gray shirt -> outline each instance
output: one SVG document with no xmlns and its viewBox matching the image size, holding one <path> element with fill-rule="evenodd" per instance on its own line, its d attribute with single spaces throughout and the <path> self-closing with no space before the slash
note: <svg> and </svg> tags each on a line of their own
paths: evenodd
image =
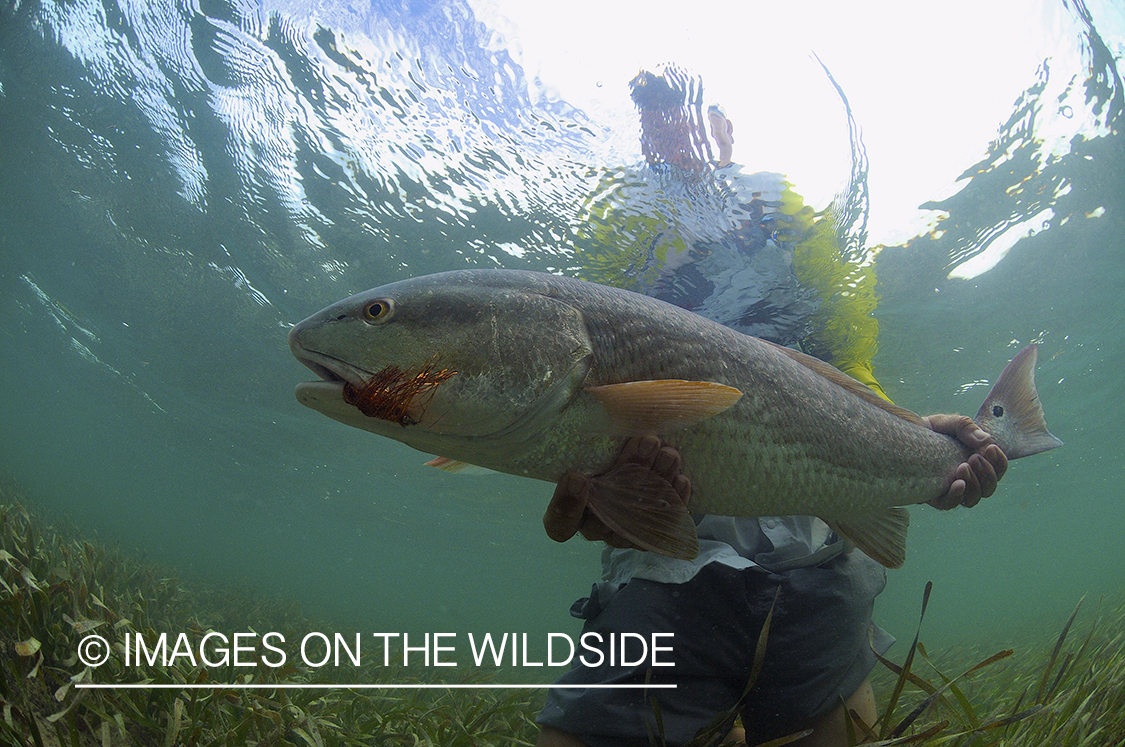
<svg viewBox="0 0 1125 747">
<path fill-rule="evenodd" d="M 668 583 L 682 583 L 692 579 L 705 564 L 716 562 L 736 568 L 756 567 L 768 572 L 779 572 L 794 568 L 818 565 L 848 549 L 851 545 L 833 533 L 822 520 L 807 516 L 767 517 L 732 517 L 707 515 L 696 517 L 700 548 L 699 556 L 692 560 L 681 560 L 646 551 L 606 547 L 603 551 L 603 581 L 620 586 L 634 577 Z"/>
</svg>

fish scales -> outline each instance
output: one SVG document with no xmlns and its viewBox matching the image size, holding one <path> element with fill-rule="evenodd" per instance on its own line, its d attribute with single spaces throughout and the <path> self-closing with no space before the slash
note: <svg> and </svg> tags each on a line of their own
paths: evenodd
<svg viewBox="0 0 1125 747">
<path fill-rule="evenodd" d="M 925 502 L 944 494 L 950 472 L 969 455 L 956 441 L 904 420 L 864 400 L 788 358 L 773 347 L 668 304 L 644 297 L 597 291 L 561 281 L 555 290 L 559 297 L 584 308 L 594 352 L 590 383 L 609 384 L 625 381 L 673 378 L 715 382 L 739 388 L 744 395 L 726 412 L 678 432 L 664 434 L 668 443 L 680 450 L 693 485 L 693 511 L 744 516 L 748 500 L 755 515 L 809 514 L 828 518 L 890 506 Z M 615 457 L 617 452 L 591 455 L 577 467 L 593 473 Z M 555 464 L 551 472 L 574 467 Z"/>
<path fill-rule="evenodd" d="M 953 438 L 929 430 L 918 416 L 883 402 L 861 385 L 821 362 L 735 331 L 675 306 L 632 292 L 553 275 L 508 270 L 463 270 L 401 281 L 344 299 L 298 324 L 290 333 L 291 350 L 323 380 L 298 386 L 297 399 L 331 417 L 441 456 L 436 462 L 447 468 L 460 462 L 553 482 L 572 470 L 596 476 L 612 467 L 626 439 L 641 432 L 655 432 L 680 451 L 693 488 L 690 511 L 734 516 L 817 515 L 882 562 L 895 566 L 904 558 L 906 514 L 898 508 L 940 497 L 970 451 Z M 693 555 L 694 527 L 683 512 L 670 519 L 654 518 L 677 499 L 650 475 L 607 475 L 591 494 L 591 510 L 640 545 L 681 558 Z M 978 422 L 1014 459 L 1061 445 L 1046 429 L 1033 380 L 1035 347 L 1030 345 L 1009 365 L 977 415 Z M 346 382 L 357 388 L 388 367 L 415 372 L 435 365 L 456 372 L 415 402 L 401 403 L 407 415 L 397 422 L 365 417 L 335 394 Z"/>
</svg>

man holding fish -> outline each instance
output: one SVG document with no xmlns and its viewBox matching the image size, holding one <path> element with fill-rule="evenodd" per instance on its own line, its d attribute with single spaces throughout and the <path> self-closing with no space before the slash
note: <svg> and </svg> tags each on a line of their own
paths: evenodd
<svg viewBox="0 0 1125 747">
<path fill-rule="evenodd" d="M 633 92 L 642 116 L 646 173 L 624 179 L 635 196 L 640 182 L 654 189 L 636 213 L 605 189 L 615 210 L 591 205 L 589 249 L 578 254 L 591 280 L 504 270 L 465 270 L 399 281 L 340 301 L 294 326 L 289 337 L 292 353 L 321 378 L 296 387 L 298 401 L 335 419 L 439 456 L 429 464 L 450 471 L 469 464 L 558 483 L 543 522 L 550 537 L 563 542 L 578 532 L 606 543 L 602 580 L 571 612 L 585 621 L 584 633 L 675 634 L 675 667 L 658 673 L 605 660 L 603 667 L 575 666 L 550 693 L 539 719 L 543 747 L 648 745 L 656 700 L 665 741 L 680 745 L 737 703 L 748 680 L 761 625 L 773 609 L 763 669 L 741 712 L 751 744 L 811 729 L 803 745 L 843 744 L 845 706 L 869 723 L 875 720 L 869 673 L 892 639 L 870 619 L 888 567 L 900 567 L 906 554 L 907 505 L 971 506 L 994 491 L 1008 460 L 1060 446 L 1046 428 L 1033 381 L 1036 348 L 1025 347 L 1002 373 L 974 420 L 945 414 L 923 418 L 890 403 L 872 377 L 874 280 L 869 268 L 843 258 L 831 222 L 813 214 L 777 175 L 744 175 L 711 165 L 698 89 L 681 73 L 637 76 Z M 719 110 L 710 113 L 722 160 L 728 160 L 732 130 Z M 650 679 L 677 689 L 614 689 L 589 685 L 645 685 Z M 709 211 L 724 217 L 718 224 L 698 218 Z M 613 228 L 624 230 L 624 242 L 612 241 Z"/>
<path fill-rule="evenodd" d="M 668 744 L 681 743 L 735 703 L 748 677 L 759 631 L 777 590 L 778 618 L 766 643 L 770 666 L 764 671 L 743 715 L 744 731 L 732 730 L 726 742 L 755 744 L 806 729 L 814 730 L 799 745 L 846 745 L 844 707 L 852 709 L 870 725 L 877 717 L 869 674 L 874 664 L 871 648 L 883 653 L 893 640 L 870 620 L 873 601 L 885 584 L 885 571 L 867 556 L 851 551 L 815 517 L 702 517 L 697 531 L 706 550 L 691 564 L 646 552 L 608 527 L 588 508 L 589 480 L 575 472 L 560 481 L 543 519 L 548 536 L 562 542 L 579 532 L 588 540 L 605 541 L 605 578 L 571 613 L 587 619 L 584 631 L 676 631 L 678 691 L 554 690 L 541 717 L 541 747 L 648 743 L 643 720 L 651 711 L 646 699 L 656 695 Z M 732 125 L 717 106 L 709 108 L 708 119 L 719 157 L 711 161 L 699 103 L 703 88 L 672 67 L 659 76 L 644 71 L 632 82 L 633 98 L 641 113 L 643 150 L 657 190 L 671 182 L 674 189 L 690 185 L 697 195 L 719 180 L 731 178 Z M 650 228 L 655 240 L 636 240 L 651 216 L 615 217 L 617 233 L 629 235 L 630 247 L 651 246 L 647 264 L 614 248 L 608 210 L 593 209 L 592 225 L 610 251 L 589 264 L 601 271 L 591 279 L 623 284 L 614 268 L 660 265 L 656 278 L 643 288 L 635 275 L 624 285 L 707 315 L 727 324 L 747 305 L 711 303 L 724 289 L 705 297 L 699 283 L 676 282 L 701 256 L 697 245 L 722 243 L 722 235 L 687 246 L 681 232 L 661 225 Z M 955 437 L 976 452 L 957 467 L 946 494 L 929 502 L 938 508 L 969 507 L 993 493 L 1006 468 L 1006 456 L 986 433 L 967 417 L 938 414 L 927 419 L 929 427 Z M 862 350 L 838 344 L 819 345 L 830 361 L 885 397 L 871 373 L 870 358 L 875 344 L 871 269 L 862 278 L 833 276 L 837 289 L 847 283 L 868 294 L 867 305 L 854 299 L 837 317 L 852 315 L 852 326 L 863 328 Z M 690 505 L 691 482 L 682 472 L 679 452 L 650 435 L 631 439 L 618 461 L 648 468 L 671 483 L 686 506 Z M 817 316 L 797 291 L 758 320 L 746 333 L 791 345 L 808 341 L 777 320 L 798 326 Z M 761 188 L 749 202 L 758 206 L 758 225 L 777 225 L 788 216 L 802 217 L 792 193 L 777 175 L 753 175 L 749 180 L 776 192 L 763 198 Z M 815 244 L 818 239 L 836 250 L 835 236 L 824 236 L 829 220 L 799 228 L 789 219 L 790 241 L 758 240 L 759 247 L 735 246 L 733 265 L 748 264 L 743 253 L 795 253 L 793 243 Z M 643 682 L 644 672 L 605 668 L 598 672 L 576 667 L 563 682 Z M 742 296 L 760 304 L 763 295 L 777 300 L 777 287 L 800 288 L 791 271 L 768 279 L 772 291 Z M 712 250 L 709 278 L 723 276 Z M 822 257 L 822 265 L 839 259 Z"/>
</svg>

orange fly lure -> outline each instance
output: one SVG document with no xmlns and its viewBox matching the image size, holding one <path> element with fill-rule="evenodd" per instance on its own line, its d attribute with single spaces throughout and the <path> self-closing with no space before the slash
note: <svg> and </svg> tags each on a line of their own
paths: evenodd
<svg viewBox="0 0 1125 747">
<path fill-rule="evenodd" d="M 348 383 L 344 385 L 343 396 L 345 402 L 358 408 L 364 415 L 396 422 L 405 427 L 419 422 L 407 412 L 420 396 L 432 397 L 435 387 L 455 375 L 456 371 L 444 368 L 438 369 L 434 360 L 413 375 L 396 366 L 388 366 L 376 373 L 359 388 Z"/>
</svg>

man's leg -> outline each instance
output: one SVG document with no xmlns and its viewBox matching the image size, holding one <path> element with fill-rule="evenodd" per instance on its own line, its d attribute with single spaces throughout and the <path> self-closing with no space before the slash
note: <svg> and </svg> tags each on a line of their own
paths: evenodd
<svg viewBox="0 0 1125 747">
<path fill-rule="evenodd" d="M 814 722 L 810 728 L 814 729 L 813 733 L 804 739 L 793 744 L 797 747 L 844 747 L 848 744 L 845 707 L 849 710 L 856 712 L 864 724 L 873 725 L 877 717 L 877 712 L 873 690 L 870 679 L 866 679 L 852 695 L 842 704 L 826 715 Z"/>
<path fill-rule="evenodd" d="M 585 743 L 573 735 L 549 726 L 540 726 L 540 730 L 536 744 L 537 747 L 586 747 Z"/>
<path fill-rule="evenodd" d="M 793 743 L 794 747 L 844 747 L 848 744 L 845 715 L 845 708 L 856 712 L 864 723 L 871 725 L 878 718 L 873 690 L 870 679 L 866 679 L 860 686 L 843 704 L 805 728 L 813 728 L 813 733 L 803 739 Z M 542 725 L 537 742 L 537 747 L 585 747 L 585 743 L 572 734 L 547 726 Z M 746 744 L 745 736 L 737 728 L 724 740 L 723 745 Z M 803 730 L 795 727 L 794 732 Z"/>
<path fill-rule="evenodd" d="M 793 728 L 793 733 L 810 728 L 814 731 L 806 737 L 793 743 L 794 747 L 844 747 L 848 744 L 845 708 L 856 712 L 864 724 L 873 725 L 877 717 L 877 710 L 871 681 L 868 677 L 845 702 L 810 724 L 800 728 Z M 741 744 L 749 742 L 744 739 L 734 744 Z M 559 742 L 560 747 L 572 743 Z M 753 743 L 760 743 L 762 739 L 755 739 Z"/>
</svg>

